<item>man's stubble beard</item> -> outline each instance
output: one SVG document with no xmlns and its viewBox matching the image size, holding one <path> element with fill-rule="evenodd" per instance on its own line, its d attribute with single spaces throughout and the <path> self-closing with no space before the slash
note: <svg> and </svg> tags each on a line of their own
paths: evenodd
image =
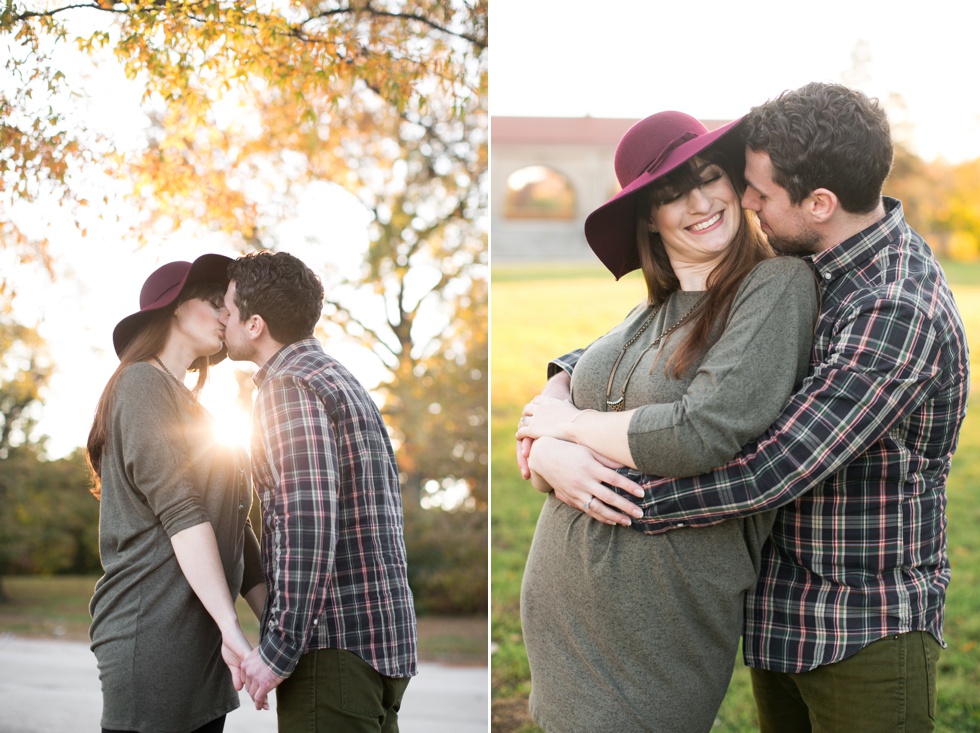
<svg viewBox="0 0 980 733">
<path fill-rule="evenodd" d="M 776 253 L 780 255 L 801 257 L 807 255 L 813 255 L 820 251 L 820 246 L 819 236 L 813 232 L 805 232 L 807 233 L 789 237 L 768 236 L 770 245 Z"/>
</svg>

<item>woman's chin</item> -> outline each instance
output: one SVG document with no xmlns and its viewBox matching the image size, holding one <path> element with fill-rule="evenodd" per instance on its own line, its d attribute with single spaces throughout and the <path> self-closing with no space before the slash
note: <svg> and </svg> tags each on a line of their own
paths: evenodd
<svg viewBox="0 0 980 733">
<path fill-rule="evenodd" d="M 217 346 L 214 343 L 202 349 L 202 353 L 197 354 L 197 358 L 210 357 L 222 351 L 225 347 L 224 341 L 217 341 Z"/>
</svg>

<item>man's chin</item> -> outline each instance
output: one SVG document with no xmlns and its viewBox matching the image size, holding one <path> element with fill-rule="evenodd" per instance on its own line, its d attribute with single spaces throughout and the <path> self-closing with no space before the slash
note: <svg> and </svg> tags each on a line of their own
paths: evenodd
<svg viewBox="0 0 980 733">
<path fill-rule="evenodd" d="M 249 356 L 237 350 L 237 349 L 226 343 L 225 345 L 227 358 L 233 361 L 249 361 Z"/>
<path fill-rule="evenodd" d="M 816 254 L 819 250 L 818 246 L 819 242 L 816 237 L 805 237 L 785 238 L 777 237 L 770 235 L 769 240 L 770 245 L 777 254 L 787 256 L 802 256 Z"/>
</svg>

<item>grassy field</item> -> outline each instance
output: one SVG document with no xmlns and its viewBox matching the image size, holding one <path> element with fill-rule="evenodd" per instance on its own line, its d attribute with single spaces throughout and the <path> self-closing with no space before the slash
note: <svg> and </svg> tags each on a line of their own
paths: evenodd
<svg viewBox="0 0 980 733">
<path fill-rule="evenodd" d="M 88 604 L 97 577 L 9 577 L 2 580 L 12 601 L 0 606 L 0 634 L 9 633 L 32 638 L 49 638 L 87 642 L 89 621 Z M 483 617 L 430 617 L 418 618 L 419 654 L 421 661 L 464 666 L 485 666 L 487 662 L 487 619 Z M 245 633 L 254 644 L 258 638 L 258 623 L 248 606 L 239 598 L 237 609 Z"/>
<path fill-rule="evenodd" d="M 522 405 L 544 384 L 546 361 L 577 346 L 583 346 L 615 324 L 644 296 L 644 284 L 635 272 L 617 284 L 601 267 L 589 265 L 495 267 L 492 274 L 491 343 L 492 347 L 491 584 L 491 638 L 492 730 L 499 733 L 531 733 L 538 730 L 527 714 L 529 676 L 519 621 L 519 591 L 526 554 L 543 499 L 522 480 L 515 469 L 513 435 Z M 980 417 L 972 413 L 965 424 L 948 487 L 949 551 L 954 574 L 947 599 L 945 634 L 949 647 L 943 654 L 940 665 L 939 731 L 950 733 L 980 732 L 980 504 L 977 500 L 980 483 Z M 974 370 L 980 357 L 980 265 L 957 264 L 946 268 L 967 324 Z M 740 660 L 714 730 L 729 733 L 758 730 L 747 672 Z M 980 377 L 974 378 L 973 400 L 980 391 Z"/>
</svg>

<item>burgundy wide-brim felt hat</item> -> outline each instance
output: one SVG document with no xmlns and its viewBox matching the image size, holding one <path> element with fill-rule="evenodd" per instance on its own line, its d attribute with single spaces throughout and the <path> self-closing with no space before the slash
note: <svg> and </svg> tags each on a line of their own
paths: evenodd
<svg viewBox="0 0 980 733">
<path fill-rule="evenodd" d="M 229 280 L 227 270 L 232 258 L 217 254 L 208 254 L 198 257 L 193 263 L 182 261 L 171 262 L 161 266 L 148 277 L 140 292 L 140 310 L 121 320 L 113 330 L 113 344 L 118 357 L 122 352 L 139 330 L 155 313 L 174 304 L 185 286 L 190 283 L 200 281 L 213 281 L 227 284 Z M 221 350 L 209 358 L 210 364 L 216 364 L 225 358 L 227 349 L 223 346 Z"/>
<path fill-rule="evenodd" d="M 617 279 L 641 266 L 637 249 L 635 198 L 637 193 L 715 144 L 723 145 L 737 167 L 744 161 L 744 147 L 739 135 L 734 133 L 744 118 L 737 119 L 710 132 L 697 118 L 680 112 L 664 111 L 650 116 L 634 124 L 625 134 L 618 145 L 615 156 L 616 175 L 622 190 L 587 216 L 585 224 L 585 234 L 590 247 Z"/>
</svg>

